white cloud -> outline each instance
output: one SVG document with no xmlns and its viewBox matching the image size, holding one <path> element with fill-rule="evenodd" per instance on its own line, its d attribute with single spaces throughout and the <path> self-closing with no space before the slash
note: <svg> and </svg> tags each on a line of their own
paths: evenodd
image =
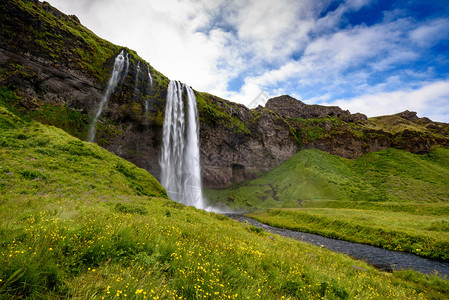
<svg viewBox="0 0 449 300">
<path fill-rule="evenodd" d="M 211 19 L 206 10 L 215 8 L 208 2 L 175 0 L 143 1 L 92 1 L 88 0 L 78 1 L 52 0 L 51 3 L 62 10 L 72 14 L 80 14 L 80 20 L 89 28 L 95 28 L 95 32 L 100 36 L 118 44 L 137 50 L 139 55 L 149 62 L 154 67 L 172 79 L 179 79 L 201 90 L 225 93 L 229 78 L 233 76 L 235 72 L 233 66 L 223 70 L 217 69 L 218 62 L 229 58 L 238 63 L 238 57 L 234 57 L 225 46 L 232 38 L 229 34 L 216 29 L 207 34 L 196 31 L 201 27 L 206 25 Z M 89 10 L 85 10 L 88 6 Z"/>
<path fill-rule="evenodd" d="M 380 92 L 376 94 L 366 94 L 346 100 L 344 99 L 333 101 L 328 104 L 337 105 L 352 112 L 362 112 L 371 117 L 376 116 L 397 113 L 406 110 L 416 111 L 421 116 L 426 116 L 436 121 L 442 121 L 441 116 L 449 116 L 449 80 L 445 80 L 429 83 L 425 83 L 420 87 L 416 89 L 407 89 L 390 92 Z"/>
<path fill-rule="evenodd" d="M 259 76 L 247 77 L 241 97 L 245 97 L 249 91 L 260 91 L 275 86 L 280 83 L 290 80 L 295 80 L 299 86 L 303 87 L 321 84 L 333 89 L 346 81 L 351 84 L 364 85 L 371 71 L 383 71 L 393 64 L 410 60 L 416 56 L 411 50 L 402 47 L 398 38 L 399 34 L 398 29 L 404 23 L 400 21 L 392 24 L 384 24 L 371 27 L 359 26 L 320 37 L 310 42 L 305 49 L 302 57 L 298 60 L 290 60 L 277 69 L 269 70 Z M 347 70 L 354 67 L 359 67 L 361 65 L 370 71 L 354 71 L 349 75 L 342 74 Z M 236 97 L 240 101 L 245 101 Z"/>
<path fill-rule="evenodd" d="M 307 35 L 313 27 L 313 17 L 308 14 L 314 10 L 315 2 L 307 0 L 303 1 L 285 0 L 271 1 L 273 0 L 248 0 L 241 6 L 236 14 L 232 17 L 231 21 L 238 31 L 238 36 L 244 43 L 248 43 L 249 49 L 255 56 L 265 60 L 276 59 L 281 59 L 299 48 L 304 47 L 305 42 L 308 38 Z"/>
<path fill-rule="evenodd" d="M 415 43 L 421 47 L 428 47 L 433 45 L 441 40 L 449 38 L 449 19 L 436 19 L 438 20 L 433 20 L 418 27 L 409 33 L 411 41 Z"/>
</svg>

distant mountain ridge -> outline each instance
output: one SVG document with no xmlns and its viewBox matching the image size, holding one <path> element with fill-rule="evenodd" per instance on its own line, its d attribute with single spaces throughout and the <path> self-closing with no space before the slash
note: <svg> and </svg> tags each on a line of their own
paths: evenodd
<svg viewBox="0 0 449 300">
<path fill-rule="evenodd" d="M 128 74 L 121 85 L 114 93 L 99 120 L 96 141 L 99 145 L 147 170 L 158 179 L 160 174 L 159 158 L 168 78 L 153 68 L 133 51 L 113 44 L 98 37 L 82 25 L 75 16 L 67 16 L 45 2 L 21 0 L 9 0 L 0 2 L 0 85 L 15 92 L 21 98 L 12 104 L 20 111 L 33 119 L 62 128 L 71 134 L 85 140 L 88 126 L 104 92 L 116 55 L 124 48 L 129 55 L 130 62 Z M 396 148 L 419 154 L 427 153 L 436 146 L 449 147 L 449 125 L 418 117 L 412 112 L 405 112 L 390 116 L 371 118 L 359 113 L 352 114 L 339 108 L 305 104 L 289 96 L 282 96 L 270 99 L 265 106 L 252 109 L 203 92 L 195 91 L 200 117 L 200 146 L 203 182 L 206 187 L 223 188 L 243 180 L 257 178 L 261 172 L 271 170 L 286 161 L 302 149 L 316 148 L 342 157 L 354 159 L 367 153 L 389 148 Z M 135 93 L 136 87 L 144 91 L 148 80 L 138 75 L 138 65 L 147 67 L 154 80 L 150 93 Z"/>
</svg>

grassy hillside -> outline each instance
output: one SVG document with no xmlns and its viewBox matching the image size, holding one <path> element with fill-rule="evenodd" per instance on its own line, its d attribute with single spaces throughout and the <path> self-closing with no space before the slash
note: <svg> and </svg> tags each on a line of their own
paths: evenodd
<svg viewBox="0 0 449 300">
<path fill-rule="evenodd" d="M 390 133 L 395 134 L 406 131 L 413 131 L 420 132 L 427 135 L 437 137 L 443 137 L 449 135 L 449 127 L 447 123 L 430 122 L 430 120 L 426 118 L 419 118 L 414 121 L 407 120 L 403 117 L 404 113 L 399 113 L 399 114 L 383 116 L 375 117 L 370 118 L 368 124 L 364 125 L 369 129 L 382 130 Z"/>
<path fill-rule="evenodd" d="M 74 196 L 81 198 L 85 196 L 100 196 L 105 197 L 115 195 L 142 195 L 160 197 L 167 197 L 165 191 L 155 179 L 145 171 L 114 155 L 94 144 L 83 142 L 54 127 L 50 127 L 29 120 L 16 111 L 9 109 L 8 103 L 15 101 L 16 96 L 13 92 L 4 88 L 0 88 L 0 124 L 2 131 L 0 139 L 0 156 L 2 163 L 0 167 L 0 194 L 7 199 L 22 195 L 61 197 Z"/>
<path fill-rule="evenodd" d="M 449 260 L 449 149 L 437 148 L 425 155 L 416 155 L 402 150 L 390 149 L 368 154 L 356 160 L 349 160 L 316 150 L 307 150 L 297 153 L 294 157 L 277 168 L 252 181 L 248 181 L 224 190 L 207 190 L 206 194 L 209 199 L 218 206 L 224 204 L 235 209 L 252 210 L 269 209 L 265 212 L 255 213 L 249 215 L 260 221 L 274 226 L 315 233 L 330 237 L 414 253 L 422 256 Z"/>
<path fill-rule="evenodd" d="M 235 209 L 263 209 L 275 207 L 299 207 L 303 201 L 312 200 L 368 201 L 385 202 L 438 203 L 448 203 L 449 189 L 449 149 L 438 148 L 426 155 L 417 155 L 401 150 L 389 149 L 367 154 L 356 160 L 350 160 L 342 158 L 314 149 L 301 151 L 289 160 L 273 170 L 252 181 L 247 181 L 223 190 L 207 190 L 206 195 L 211 202 L 217 204 L 222 203 Z"/>
<path fill-rule="evenodd" d="M 265 233 L 257 228 L 232 221 L 226 217 L 184 206 L 167 199 L 165 192 L 150 174 L 92 144 L 82 142 L 58 129 L 28 120 L 7 105 L 17 96 L 7 89 L 0 89 L 0 220 L 0 299 L 30 299 L 112 299 L 121 298 L 144 299 L 279 299 L 353 299 L 443 298 L 449 291 L 449 282 L 436 276 L 426 276 L 410 271 L 396 272 L 392 275 L 381 272 L 363 263 L 320 248 Z"/>
</svg>

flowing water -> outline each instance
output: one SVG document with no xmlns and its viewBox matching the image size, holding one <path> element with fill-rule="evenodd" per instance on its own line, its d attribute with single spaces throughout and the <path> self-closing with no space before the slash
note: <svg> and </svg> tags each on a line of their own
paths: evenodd
<svg viewBox="0 0 449 300">
<path fill-rule="evenodd" d="M 87 142 L 93 142 L 95 138 L 96 132 L 96 126 L 98 122 L 99 117 L 101 114 L 110 97 L 114 91 L 121 77 L 121 84 L 126 76 L 128 68 L 129 63 L 128 59 L 128 55 L 122 50 L 115 60 L 112 73 L 107 85 L 105 94 L 103 96 L 99 105 L 98 109 L 90 126 L 88 133 Z M 125 67 L 125 72 L 122 71 Z"/>
<path fill-rule="evenodd" d="M 230 217 L 241 222 L 246 221 L 255 226 L 263 229 L 269 232 L 296 239 L 318 246 L 327 248 L 333 251 L 346 254 L 354 258 L 363 260 L 376 267 L 385 271 L 389 271 L 401 269 L 413 269 L 423 273 L 432 274 L 436 272 L 441 275 L 449 276 L 449 263 L 437 261 L 420 257 L 410 253 L 393 251 L 368 245 L 355 243 L 339 240 L 329 238 L 318 235 L 274 227 L 262 223 L 241 214 L 226 214 Z"/>
<path fill-rule="evenodd" d="M 152 75 L 151 75 L 149 66 L 147 65 L 148 80 L 147 87 L 148 91 L 147 92 L 148 95 L 152 95 L 153 87 L 153 80 Z M 147 98 L 145 98 L 144 106 L 145 114 L 148 112 L 149 106 L 149 99 Z"/>
<path fill-rule="evenodd" d="M 161 171 L 161 182 L 171 199 L 189 206 L 193 206 L 200 209 L 204 209 L 204 204 L 201 187 L 201 183 L 199 145 L 199 136 L 198 113 L 195 95 L 192 89 L 188 86 L 177 81 L 170 81 L 167 92 L 167 97 L 163 128 L 163 143 L 160 161 Z"/>
<path fill-rule="evenodd" d="M 140 61 L 137 62 L 136 71 L 135 80 L 134 95 L 134 99 L 139 99 L 141 96 L 141 92 L 138 86 L 139 81 L 141 72 L 140 63 Z"/>
</svg>

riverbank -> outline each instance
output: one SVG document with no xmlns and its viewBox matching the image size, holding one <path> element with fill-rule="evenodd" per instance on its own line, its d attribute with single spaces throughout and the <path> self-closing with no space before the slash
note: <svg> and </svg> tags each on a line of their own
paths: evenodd
<svg viewBox="0 0 449 300">
<path fill-rule="evenodd" d="M 436 274 L 448 278 L 449 276 L 449 263 L 424 258 L 411 254 L 403 252 L 388 250 L 373 246 L 329 238 L 315 234 L 307 233 L 283 228 L 273 227 L 241 214 L 228 214 L 232 219 L 255 226 L 269 232 L 298 240 L 317 246 L 326 248 L 332 251 L 345 254 L 357 259 L 362 260 L 384 271 L 391 272 L 401 270 L 415 270 L 429 275 Z"/>
<path fill-rule="evenodd" d="M 431 203 L 416 205 L 404 203 L 394 203 L 390 205 L 386 203 L 377 203 L 342 201 L 307 201 L 301 209 L 270 209 L 266 211 L 249 214 L 249 216 L 263 223 L 276 227 L 317 234 L 336 239 L 365 244 L 392 250 L 412 253 L 424 257 L 445 261 L 449 261 L 449 214 L 447 205 Z"/>
</svg>

